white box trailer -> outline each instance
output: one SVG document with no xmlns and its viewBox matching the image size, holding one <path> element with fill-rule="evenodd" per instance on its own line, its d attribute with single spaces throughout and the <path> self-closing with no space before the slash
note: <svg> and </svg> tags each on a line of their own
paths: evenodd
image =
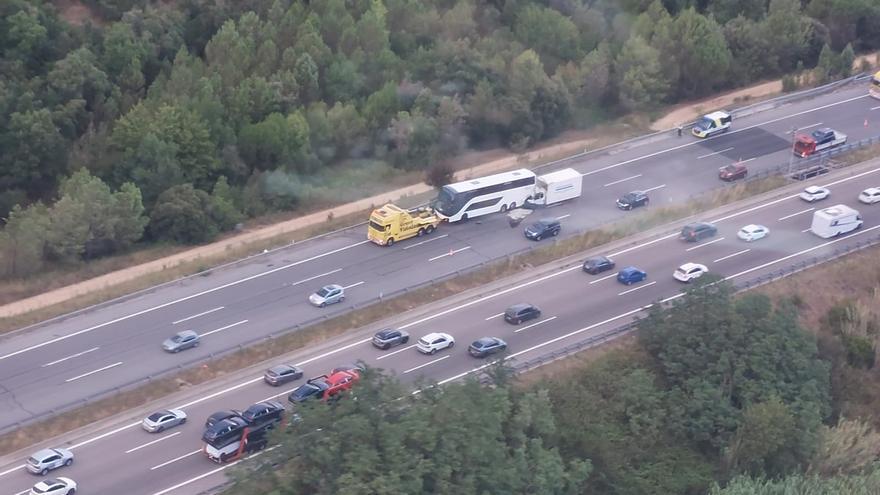
<svg viewBox="0 0 880 495">
<path fill-rule="evenodd" d="M 535 194 L 531 203 L 546 206 L 568 200 L 577 198 L 581 196 L 583 179 L 581 173 L 573 169 L 569 168 L 536 177 Z"/>
<path fill-rule="evenodd" d="M 846 205 L 840 204 L 823 209 L 814 212 L 811 228 L 812 232 L 822 238 L 830 238 L 856 230 L 862 226 L 863 221 L 858 211 Z"/>
</svg>

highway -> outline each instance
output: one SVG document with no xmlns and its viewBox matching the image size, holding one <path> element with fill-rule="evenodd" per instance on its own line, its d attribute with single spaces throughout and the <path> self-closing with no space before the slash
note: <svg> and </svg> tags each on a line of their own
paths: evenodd
<svg viewBox="0 0 880 495">
<path fill-rule="evenodd" d="M 194 277 L 115 303 L 5 336 L 0 343 L 0 431 L 8 431 L 17 423 L 115 389 L 160 372 L 250 342 L 320 316 L 341 313 L 356 304 L 515 252 L 529 245 L 519 229 L 510 229 L 503 215 L 493 215 L 461 225 L 445 225 L 433 236 L 420 241 L 402 242 L 390 248 L 380 248 L 365 241 L 365 226 L 292 246 L 201 277 Z M 573 166 L 585 175 L 584 197 L 546 212 L 563 220 L 563 237 L 628 215 L 614 207 L 614 199 L 633 189 L 650 190 L 652 206 L 684 202 L 690 196 L 719 187 L 717 167 L 742 158 L 754 173 L 790 161 L 790 130 L 794 127 L 808 131 L 822 124 L 848 133 L 851 142 L 880 133 L 880 116 L 862 86 L 858 86 L 735 120 L 732 132 L 707 140 L 670 136 L 640 146 L 587 157 Z M 162 340 L 183 329 L 193 329 L 204 337 L 201 347 L 174 356 L 160 351 Z M 307 303 L 307 295 L 328 282 L 347 287 L 346 303 L 326 308 L 314 308 Z M 879 120 L 873 127 L 862 123 Z"/>
<path fill-rule="evenodd" d="M 678 239 L 678 228 L 633 245 L 621 242 L 597 252 L 612 257 L 620 268 L 631 264 L 648 272 L 646 281 L 628 287 L 614 280 L 615 271 L 593 276 L 583 273 L 579 262 L 540 268 L 411 312 L 392 324 L 411 332 L 413 342 L 384 352 L 372 347 L 368 341 L 378 324 L 278 360 L 303 365 L 307 376 L 319 375 L 338 365 L 362 360 L 369 365 L 395 373 L 407 384 L 427 377 L 442 384 L 470 374 L 489 361 L 472 358 L 466 351 L 467 344 L 482 336 L 496 336 L 508 341 L 511 359 L 527 359 L 569 344 L 574 340 L 626 322 L 650 304 L 678 297 L 685 285 L 671 278 L 675 268 L 686 262 L 700 263 L 730 280 L 746 279 L 880 235 L 880 205 L 862 205 L 855 199 L 861 190 L 880 183 L 880 167 L 875 165 L 852 175 L 847 170 L 821 181 L 833 191 L 830 198 L 810 205 L 796 197 L 797 185 L 775 199 L 749 202 L 724 213 L 707 212 L 704 219 L 718 225 L 718 235 L 695 244 Z M 166 406 L 185 408 L 190 420 L 186 425 L 156 435 L 141 431 L 138 421 L 145 411 L 133 412 L 130 416 L 78 438 L 71 438 L 67 446 L 74 449 L 77 459 L 73 466 L 53 473 L 75 479 L 81 487 L 80 493 L 125 493 L 135 495 L 194 494 L 222 482 L 228 465 L 214 465 L 199 451 L 203 419 L 216 410 L 247 407 L 251 403 L 272 398 L 282 399 L 301 381 L 274 389 L 261 382 L 261 370 L 275 362 L 264 364 L 203 389 L 179 394 Z M 860 230 L 828 241 L 808 232 L 813 210 L 841 203 L 857 208 L 866 222 Z M 27 474 L 18 458 L 0 466 L 0 486 L 10 487 L 9 493 L 20 493 L 40 478 Z M 415 339 L 431 331 L 445 331 L 456 337 L 456 346 L 432 356 L 421 355 L 412 345 Z M 506 307 L 521 302 L 536 304 L 543 310 L 542 318 L 516 326 L 505 323 L 500 315 Z M 749 223 L 765 224 L 771 231 L 767 238 L 748 243 L 736 238 L 737 230 Z"/>
</svg>

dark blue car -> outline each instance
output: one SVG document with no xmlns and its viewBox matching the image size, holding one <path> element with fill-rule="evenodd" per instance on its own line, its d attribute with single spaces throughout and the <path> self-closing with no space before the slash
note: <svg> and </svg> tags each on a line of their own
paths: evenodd
<svg viewBox="0 0 880 495">
<path fill-rule="evenodd" d="M 626 285 L 630 285 L 645 280 L 647 276 L 646 272 L 639 269 L 635 267 L 630 266 L 623 269 L 619 271 L 617 278 L 618 281 Z"/>
</svg>

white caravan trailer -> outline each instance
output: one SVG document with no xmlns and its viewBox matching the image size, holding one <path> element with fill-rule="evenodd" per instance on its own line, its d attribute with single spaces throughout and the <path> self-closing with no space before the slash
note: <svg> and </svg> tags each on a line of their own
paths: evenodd
<svg viewBox="0 0 880 495">
<path fill-rule="evenodd" d="M 856 230 L 862 226 L 863 221 L 858 211 L 845 205 L 841 204 L 819 210 L 814 212 L 811 228 L 812 232 L 822 238 L 830 238 Z"/>
<path fill-rule="evenodd" d="M 568 168 L 554 172 L 539 176 L 537 178 L 535 186 L 535 196 L 531 203 L 545 206 L 580 197 L 582 192 L 583 176 L 578 171 Z"/>
</svg>

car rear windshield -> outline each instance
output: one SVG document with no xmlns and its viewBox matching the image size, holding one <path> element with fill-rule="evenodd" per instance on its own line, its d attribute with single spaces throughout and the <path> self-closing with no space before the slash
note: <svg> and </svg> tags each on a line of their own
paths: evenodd
<svg viewBox="0 0 880 495">
<path fill-rule="evenodd" d="M 326 288 L 321 288 L 317 293 L 318 295 L 322 297 L 326 297 L 330 292 L 331 291 Z"/>
</svg>

